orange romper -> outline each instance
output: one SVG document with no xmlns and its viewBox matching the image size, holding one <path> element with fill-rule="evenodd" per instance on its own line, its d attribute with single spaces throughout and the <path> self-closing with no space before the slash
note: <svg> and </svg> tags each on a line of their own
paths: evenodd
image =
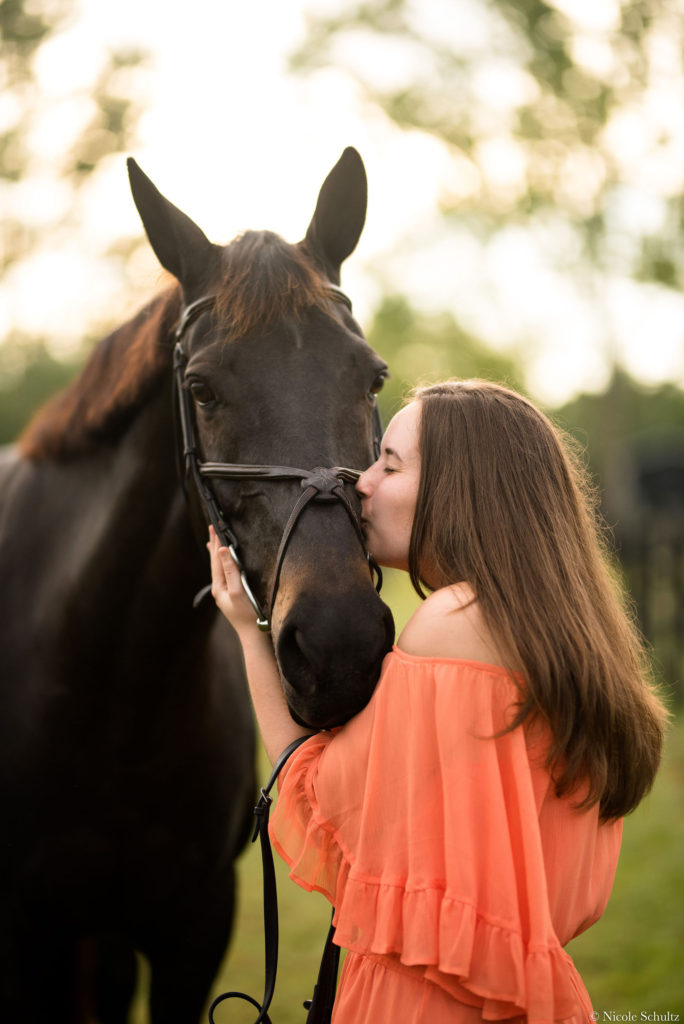
<svg viewBox="0 0 684 1024">
<path fill-rule="evenodd" d="M 597 806 L 580 814 L 571 805 L 579 799 L 558 799 L 543 764 L 549 735 L 541 729 L 520 727 L 498 738 L 491 737 L 509 723 L 519 692 L 504 668 L 454 659 L 417 657 L 396 648 L 385 658 L 379 684 L 367 707 L 341 728 L 313 736 L 296 751 L 280 776 L 278 801 L 271 822 L 271 838 L 299 885 L 322 892 L 335 906 L 336 943 L 349 950 L 340 980 L 332 1024 L 462 1024 L 518 1018 L 537 1024 L 565 1021 L 586 1024 L 592 1011 L 589 997 L 564 945 L 601 917 L 612 887 L 621 841 L 621 822 L 599 825 Z"/>
</svg>

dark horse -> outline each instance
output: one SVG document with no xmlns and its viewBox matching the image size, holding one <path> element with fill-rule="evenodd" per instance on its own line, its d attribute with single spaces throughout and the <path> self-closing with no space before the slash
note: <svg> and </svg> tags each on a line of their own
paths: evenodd
<svg viewBox="0 0 684 1024">
<path fill-rule="evenodd" d="M 188 324 L 181 342 L 188 360 L 184 376 L 202 460 L 304 467 L 365 467 L 371 459 L 372 407 L 386 369 L 335 292 L 341 264 L 355 247 L 366 215 L 366 175 L 357 152 L 348 148 L 325 181 L 304 240 L 293 246 L 271 232 L 247 232 L 225 248 L 212 244 L 192 221 L 163 197 L 132 160 L 129 171 L 136 204 L 159 261 L 178 281 L 98 345 L 76 382 L 44 407 L 0 462 L 1 702 L 0 1021 L 124 1023 L 134 990 L 138 950 L 151 964 L 151 1017 L 155 1024 L 191 1024 L 199 1018 L 229 938 L 233 910 L 234 860 L 246 839 L 254 798 L 254 737 L 240 654 L 233 632 L 208 599 L 193 609 L 193 597 L 208 580 L 206 524 L 191 481 L 187 501 L 177 473 L 172 402 L 174 327 L 187 307 L 208 294 L 216 298 Z M 343 721 L 368 701 L 394 632 L 390 614 L 375 592 L 366 558 L 347 509 L 335 501 L 307 505 L 290 538 L 272 614 L 272 636 L 292 714 L 317 728 Z M 235 534 L 248 579 L 262 607 L 268 605 L 280 539 L 301 488 L 298 480 L 220 479 L 210 485 Z"/>
</svg>

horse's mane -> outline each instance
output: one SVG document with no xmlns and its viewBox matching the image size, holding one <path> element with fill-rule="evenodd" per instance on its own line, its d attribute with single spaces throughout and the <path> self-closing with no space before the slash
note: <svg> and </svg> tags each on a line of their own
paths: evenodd
<svg viewBox="0 0 684 1024">
<path fill-rule="evenodd" d="M 117 436 L 119 431 L 150 396 L 157 382 L 170 363 L 172 351 L 168 336 L 179 315 L 181 303 L 180 289 L 176 285 L 157 296 L 131 319 L 99 342 L 81 372 L 70 384 L 41 407 L 20 436 L 19 447 L 23 456 L 35 460 L 66 459 L 86 453 L 99 441 L 109 436 Z"/>
<path fill-rule="evenodd" d="M 78 377 L 39 410 L 19 438 L 20 453 L 34 460 L 64 460 L 87 453 L 99 442 L 116 437 L 147 400 L 170 365 L 172 352 L 169 334 L 178 319 L 181 306 L 181 289 L 176 285 L 157 296 L 134 317 L 99 342 Z M 327 312 L 329 298 L 325 280 L 302 245 L 293 246 L 271 232 L 248 231 L 222 250 L 219 279 L 211 290 L 217 297 L 216 314 L 233 338 L 246 336 L 258 326 L 269 324 L 289 314 L 297 316 L 306 308 L 315 307 Z"/>
</svg>

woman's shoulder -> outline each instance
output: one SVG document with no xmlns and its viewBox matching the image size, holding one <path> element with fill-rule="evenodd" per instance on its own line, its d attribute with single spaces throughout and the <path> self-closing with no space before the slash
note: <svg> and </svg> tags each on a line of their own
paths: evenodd
<svg viewBox="0 0 684 1024">
<path fill-rule="evenodd" d="M 450 658 L 501 666 L 503 661 L 495 640 L 485 621 L 479 604 L 471 587 L 466 583 L 459 583 L 436 590 L 426 598 L 416 610 L 403 630 L 397 642 L 399 649 L 409 654 L 420 657 Z"/>
</svg>

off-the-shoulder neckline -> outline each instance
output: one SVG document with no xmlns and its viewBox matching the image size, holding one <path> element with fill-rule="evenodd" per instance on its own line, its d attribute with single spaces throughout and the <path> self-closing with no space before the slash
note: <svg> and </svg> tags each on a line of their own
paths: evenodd
<svg viewBox="0 0 684 1024">
<path fill-rule="evenodd" d="M 392 653 L 398 655 L 402 658 L 418 663 L 444 663 L 456 666 L 468 666 L 483 671 L 507 676 L 510 678 L 513 674 L 505 667 L 475 660 L 452 657 L 437 655 L 420 655 L 412 654 L 402 649 L 395 643 L 392 648 Z"/>
</svg>

